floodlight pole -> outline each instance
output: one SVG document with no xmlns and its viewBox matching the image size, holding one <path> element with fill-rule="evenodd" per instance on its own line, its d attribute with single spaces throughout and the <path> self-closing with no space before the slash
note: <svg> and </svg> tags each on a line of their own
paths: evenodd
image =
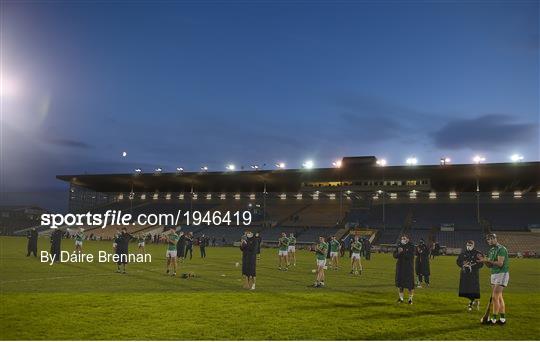
<svg viewBox="0 0 540 342">
<path fill-rule="evenodd" d="M 130 215 L 132 215 L 133 205 L 134 192 L 133 190 L 134 188 L 134 183 L 133 178 L 131 184 L 131 189 L 129 197 L 130 203 Z"/>
<path fill-rule="evenodd" d="M 384 167 L 383 165 L 382 172 L 382 192 L 381 194 L 383 198 L 382 199 L 382 217 L 383 231 L 384 231 L 386 227 L 385 220 L 385 199 L 386 195 L 385 190 L 385 178 Z"/>
<path fill-rule="evenodd" d="M 190 212 L 192 212 L 193 208 L 193 197 L 194 191 L 193 184 L 191 185 L 190 200 Z"/>
<path fill-rule="evenodd" d="M 480 195 L 479 180 L 479 176 L 477 173 L 476 178 L 476 192 L 477 216 L 477 221 L 480 225 Z"/>
<path fill-rule="evenodd" d="M 264 182 L 263 199 L 263 222 L 267 221 L 266 220 L 266 197 L 267 193 L 266 188 L 266 182 Z"/>
<path fill-rule="evenodd" d="M 343 198 L 343 189 L 341 189 L 340 192 L 340 201 L 339 214 L 340 219 L 342 215 Z M 341 185 L 343 186 L 343 182 Z"/>
</svg>

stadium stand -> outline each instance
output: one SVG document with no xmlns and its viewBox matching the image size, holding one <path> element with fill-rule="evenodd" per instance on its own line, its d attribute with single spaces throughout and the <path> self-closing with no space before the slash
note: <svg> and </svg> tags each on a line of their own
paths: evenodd
<svg viewBox="0 0 540 342">
<path fill-rule="evenodd" d="M 392 166 L 380 167 L 374 157 L 352 157 L 343 159 L 342 167 L 337 169 L 285 170 L 267 170 L 228 172 L 195 172 L 119 175 L 74 175 L 56 177 L 70 183 L 70 212 L 91 206 L 93 211 L 120 210 L 134 214 L 175 213 L 179 210 L 232 212 L 248 210 L 252 215 L 250 230 L 261 233 L 263 241 L 274 242 L 281 232 L 294 232 L 299 242 L 314 243 L 319 236 L 346 235 L 349 229 L 376 230 L 372 244 L 392 245 L 396 242 L 400 233 L 407 232 L 415 243 L 421 238 L 437 242 L 442 246 L 455 249 L 462 248 L 466 240 L 473 239 L 481 250 L 486 250 L 483 232 L 496 231 L 512 246 L 511 251 L 535 247 L 527 242 L 527 236 L 536 239 L 531 227 L 540 227 L 540 162 L 471 165 L 467 164 L 455 165 Z M 237 225 L 186 226 L 187 222 L 182 220 L 180 229 L 233 242 L 239 239 L 245 228 Z M 174 226 L 168 225 L 136 228 L 141 232 L 159 232 Z M 108 229 L 99 235 L 110 236 Z"/>
<path fill-rule="evenodd" d="M 528 232 L 503 231 L 496 232 L 498 239 L 500 243 L 507 247 L 508 251 L 511 253 L 522 253 L 530 251 L 534 252 L 538 255 L 540 252 L 540 233 Z"/>
<path fill-rule="evenodd" d="M 401 232 L 401 229 L 386 229 L 382 230 L 379 230 L 374 242 L 374 244 L 395 244 L 397 241 Z"/>
<path fill-rule="evenodd" d="M 319 202 L 306 205 L 303 206 L 302 209 L 292 215 L 289 219 L 282 222 L 283 225 L 288 226 L 297 226 L 312 227 L 316 226 L 321 227 L 333 227 L 341 223 L 349 206 L 343 206 L 335 201 L 324 201 L 323 203 Z"/>
<path fill-rule="evenodd" d="M 25 235 L 28 229 L 40 226 L 41 219 L 40 218 L 42 213 L 47 213 L 47 211 L 42 208 L 35 206 L 0 206 L 0 233 L 3 235 Z"/>
</svg>

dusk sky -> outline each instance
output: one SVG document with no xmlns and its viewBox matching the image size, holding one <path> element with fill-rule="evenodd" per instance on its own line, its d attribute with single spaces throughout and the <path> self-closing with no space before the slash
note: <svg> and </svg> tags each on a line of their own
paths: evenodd
<svg viewBox="0 0 540 342">
<path fill-rule="evenodd" d="M 402 164 L 408 156 L 416 156 L 421 164 L 437 164 L 440 156 L 450 156 L 455 163 L 469 163 L 475 154 L 484 154 L 489 162 L 506 162 L 512 153 L 520 153 L 528 160 L 539 160 L 539 1 L 409 2 L 381 1 L 263 2 L 231 1 L 172 2 L 24 1 L 1 1 L 2 139 L 1 191 L 37 191 L 66 187 L 54 177 L 58 174 L 100 173 L 128 173 L 138 166 L 147 172 L 158 166 L 172 172 L 178 166 L 195 171 L 205 164 L 212 170 L 223 170 L 227 163 L 241 165 L 286 162 L 288 167 L 299 167 L 305 159 L 314 159 L 316 167 L 329 167 L 334 159 L 345 156 L 373 155 L 386 158 L 391 165 Z"/>
</svg>

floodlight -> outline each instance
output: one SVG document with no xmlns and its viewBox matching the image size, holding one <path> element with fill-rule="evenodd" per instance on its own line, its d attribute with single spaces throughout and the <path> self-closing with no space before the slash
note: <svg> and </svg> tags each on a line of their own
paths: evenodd
<svg viewBox="0 0 540 342">
<path fill-rule="evenodd" d="M 314 166 L 314 162 L 312 160 L 308 160 L 306 161 L 301 165 L 306 169 L 312 169 Z"/>
<path fill-rule="evenodd" d="M 409 165 L 415 165 L 419 162 L 418 161 L 416 157 L 410 157 L 406 159 L 406 164 Z"/>
<path fill-rule="evenodd" d="M 485 161 L 486 159 L 485 157 L 478 155 L 474 156 L 473 159 L 474 163 L 479 164 Z"/>
<path fill-rule="evenodd" d="M 383 167 L 387 165 L 387 160 L 385 159 L 377 159 L 376 164 L 379 166 Z"/>
<path fill-rule="evenodd" d="M 519 162 L 523 161 L 524 157 L 521 155 L 517 154 L 513 154 L 510 158 L 512 162 Z"/>
</svg>

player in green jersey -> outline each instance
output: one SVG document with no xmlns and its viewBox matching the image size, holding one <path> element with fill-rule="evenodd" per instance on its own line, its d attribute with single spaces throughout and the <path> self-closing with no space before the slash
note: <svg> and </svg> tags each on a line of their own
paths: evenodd
<svg viewBox="0 0 540 342">
<path fill-rule="evenodd" d="M 338 270 L 339 264 L 339 256 L 340 244 L 338 240 L 337 241 L 336 236 L 332 236 L 332 238 L 330 242 L 329 241 L 330 255 L 330 267 L 334 269 L 334 270 Z"/>
<path fill-rule="evenodd" d="M 167 262 L 167 266 L 166 273 L 169 274 L 170 272 L 171 265 L 173 270 L 172 276 L 176 276 L 177 266 L 177 249 L 176 245 L 179 239 L 179 237 L 176 233 L 175 229 L 171 228 L 165 236 L 167 243 L 167 250 L 166 254 Z"/>
<path fill-rule="evenodd" d="M 84 232 L 84 228 L 80 228 L 78 232 L 76 233 L 75 238 L 75 252 L 80 254 L 81 252 L 82 254 L 82 247 L 85 236 L 83 232 Z"/>
<path fill-rule="evenodd" d="M 296 239 L 293 233 L 290 233 L 289 237 L 288 238 L 289 242 L 288 249 L 288 267 L 292 261 L 294 267 L 295 266 L 296 266 L 295 247 L 296 243 Z"/>
<path fill-rule="evenodd" d="M 498 243 L 496 234 L 491 233 L 486 236 L 486 240 L 490 248 L 487 256 L 485 257 L 480 256 L 478 260 L 491 269 L 491 282 L 492 290 L 493 308 L 491 320 L 490 320 L 492 324 L 505 324 L 506 320 L 505 303 L 503 297 L 503 290 L 508 285 L 509 279 L 509 259 L 508 250 L 502 245 Z"/>
<path fill-rule="evenodd" d="M 145 254 L 145 245 L 146 235 L 144 234 L 139 234 L 137 239 L 138 243 L 138 249 L 139 253 L 144 254 Z"/>
<path fill-rule="evenodd" d="M 352 242 L 351 243 L 351 272 L 349 273 L 356 275 L 361 274 L 362 270 L 362 267 L 360 257 L 362 249 L 362 244 L 359 239 L 359 236 L 354 236 L 354 238 Z"/>
<path fill-rule="evenodd" d="M 325 286 L 325 273 L 324 271 L 326 267 L 326 259 L 328 251 L 329 246 L 325 241 L 324 237 L 320 236 L 319 241 L 315 249 L 316 255 L 316 262 L 317 266 L 316 273 L 316 280 L 313 287 L 321 287 Z"/>
<path fill-rule="evenodd" d="M 279 264 L 278 269 L 287 271 L 288 269 L 288 252 L 289 240 L 286 235 L 287 234 L 283 232 L 281 235 L 280 239 L 278 241 L 278 248 Z"/>
</svg>

